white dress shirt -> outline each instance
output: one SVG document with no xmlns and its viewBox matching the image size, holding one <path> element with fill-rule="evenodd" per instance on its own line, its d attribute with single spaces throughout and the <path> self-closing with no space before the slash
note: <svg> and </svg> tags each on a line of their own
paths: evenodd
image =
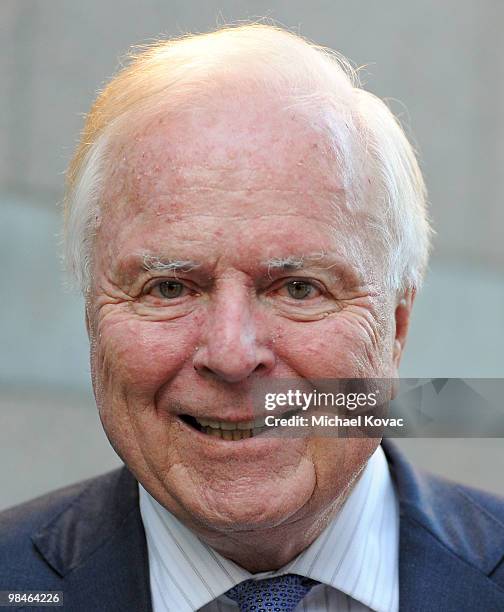
<svg viewBox="0 0 504 612">
<path fill-rule="evenodd" d="M 237 612 L 238 605 L 224 595 L 227 590 L 249 578 L 266 578 L 291 573 L 309 577 L 322 583 L 313 588 L 297 606 L 296 612 L 368 611 L 383 612 L 398 612 L 398 552 L 399 524 L 397 499 L 384 453 L 380 445 L 368 461 L 361 477 L 336 517 L 311 545 L 285 566 L 276 571 L 253 574 L 221 555 L 201 541 L 197 536 L 157 502 L 139 485 L 141 513 L 147 540 L 153 612 L 192 612 L 200 609 L 204 612 Z"/>
</svg>

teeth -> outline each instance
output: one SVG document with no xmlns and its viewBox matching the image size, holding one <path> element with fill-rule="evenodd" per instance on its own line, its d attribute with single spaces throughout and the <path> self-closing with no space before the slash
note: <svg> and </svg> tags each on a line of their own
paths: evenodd
<svg viewBox="0 0 504 612">
<path fill-rule="evenodd" d="M 209 426 L 204 428 L 205 433 L 211 436 L 229 441 L 237 441 L 249 438 L 259 434 L 261 430 L 255 430 L 251 429 L 243 430 L 238 429 L 230 430 L 226 430 L 214 428 Z"/>
<path fill-rule="evenodd" d="M 236 423 L 226 422 L 224 421 L 220 423 L 220 428 L 223 430 L 228 430 L 230 431 L 235 430 L 237 429 L 237 425 Z"/>
<path fill-rule="evenodd" d="M 229 441 L 236 441 L 256 436 L 260 434 L 264 427 L 264 417 L 260 417 L 254 420 L 245 421 L 234 423 L 227 421 L 215 421 L 203 418 L 196 418 L 196 420 L 201 426 L 204 432 L 208 435 Z"/>
<path fill-rule="evenodd" d="M 253 420 L 242 422 L 235 423 L 227 421 L 214 421 L 206 419 L 200 418 L 196 418 L 196 420 L 203 428 L 208 427 L 215 429 L 226 430 L 230 431 L 239 430 L 248 430 L 256 428 L 260 428 L 264 426 L 264 418 L 259 418 L 254 421 Z"/>
<path fill-rule="evenodd" d="M 260 428 L 264 427 L 265 424 L 264 417 L 257 417 L 254 421 L 253 427 L 256 428 Z"/>
<path fill-rule="evenodd" d="M 246 430 L 253 429 L 254 427 L 254 421 L 251 420 L 251 421 L 242 422 L 237 424 L 239 430 Z"/>
</svg>

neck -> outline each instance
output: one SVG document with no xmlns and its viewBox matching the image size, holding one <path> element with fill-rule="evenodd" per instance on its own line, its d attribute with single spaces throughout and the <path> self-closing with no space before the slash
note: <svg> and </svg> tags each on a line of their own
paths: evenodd
<svg viewBox="0 0 504 612">
<path fill-rule="evenodd" d="M 220 554 L 252 573 L 256 573 L 277 570 L 288 563 L 303 551 L 322 533 L 342 505 L 338 503 L 314 519 L 313 516 L 303 518 L 288 524 L 260 530 L 219 533 L 211 533 L 199 534 L 200 538 Z"/>
</svg>

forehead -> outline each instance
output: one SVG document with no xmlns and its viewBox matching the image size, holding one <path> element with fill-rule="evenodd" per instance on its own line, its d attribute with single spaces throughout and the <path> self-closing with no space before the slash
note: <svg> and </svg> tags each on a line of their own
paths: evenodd
<svg viewBox="0 0 504 612">
<path fill-rule="evenodd" d="M 299 111 L 286 109 L 278 102 L 263 96 L 223 96 L 200 108 L 195 108 L 173 116 L 161 113 L 147 122 L 139 121 L 138 127 L 128 130 L 115 142 L 110 155 L 112 162 L 106 181 L 103 205 L 116 210 L 132 204 L 139 211 L 171 198 L 173 205 L 179 193 L 193 193 L 193 197 L 187 198 L 185 204 L 203 195 L 209 206 L 223 205 L 231 199 L 245 201 L 250 193 L 271 192 L 271 205 L 275 204 L 273 196 L 275 192 L 305 195 L 307 202 L 319 196 L 342 198 L 342 180 L 326 137 L 317 126 Z M 227 197 L 219 197 L 219 191 Z"/>
</svg>

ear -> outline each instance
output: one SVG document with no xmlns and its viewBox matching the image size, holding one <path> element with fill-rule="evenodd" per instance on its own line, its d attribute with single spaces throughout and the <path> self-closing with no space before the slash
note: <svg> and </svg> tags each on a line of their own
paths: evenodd
<svg viewBox="0 0 504 612">
<path fill-rule="evenodd" d="M 393 366 L 397 376 L 402 355 L 404 348 L 409 327 L 410 317 L 416 293 L 416 289 L 409 289 L 398 295 L 395 311 L 395 336 L 393 350 Z"/>
</svg>

